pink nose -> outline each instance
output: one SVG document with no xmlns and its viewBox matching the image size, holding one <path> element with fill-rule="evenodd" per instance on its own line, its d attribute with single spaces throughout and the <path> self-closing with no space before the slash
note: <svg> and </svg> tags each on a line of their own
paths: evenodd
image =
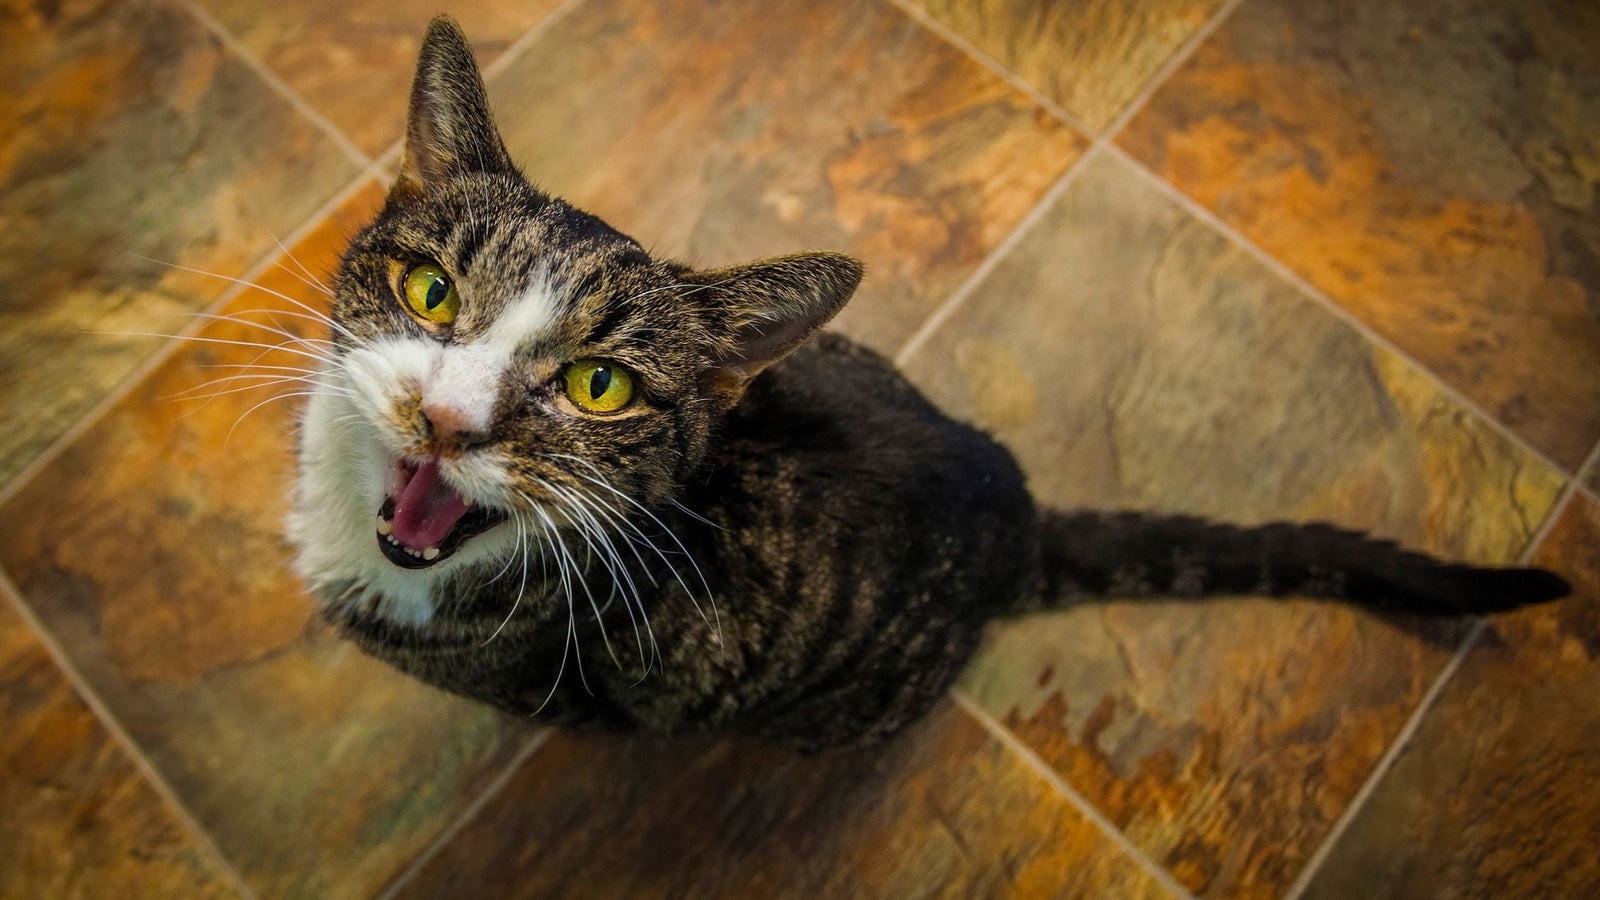
<svg viewBox="0 0 1600 900">
<path fill-rule="evenodd" d="M 434 438 L 444 444 L 463 448 L 486 441 L 490 435 L 486 425 L 473 419 L 458 407 L 449 404 L 425 400 L 422 404 L 422 414 L 431 427 Z"/>
</svg>

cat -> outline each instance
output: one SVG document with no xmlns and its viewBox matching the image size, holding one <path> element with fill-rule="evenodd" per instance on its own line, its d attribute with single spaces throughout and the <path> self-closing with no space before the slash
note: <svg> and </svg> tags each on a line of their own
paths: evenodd
<svg viewBox="0 0 1600 900">
<path fill-rule="evenodd" d="M 706 271 L 649 255 L 636 241 L 531 184 L 514 165 L 493 122 L 481 76 L 460 27 L 443 16 L 430 23 L 414 77 L 402 168 L 375 220 L 351 241 L 336 278 L 331 314 L 332 361 L 318 376 L 302 418 L 298 475 L 288 527 L 298 570 L 319 597 L 323 616 L 364 651 L 421 680 L 508 711 L 579 729 L 729 732 L 807 750 L 885 739 L 930 710 L 974 651 L 987 621 L 1103 596 L 1299 595 L 1338 599 L 1397 613 L 1452 616 L 1494 612 L 1565 595 L 1567 583 L 1547 571 L 1456 566 L 1323 524 L 1234 527 L 1181 517 L 1036 509 L 1012 455 L 981 432 L 945 417 L 880 355 L 821 328 L 846 304 L 864 274 L 860 262 L 837 252 L 807 252 Z"/>
</svg>

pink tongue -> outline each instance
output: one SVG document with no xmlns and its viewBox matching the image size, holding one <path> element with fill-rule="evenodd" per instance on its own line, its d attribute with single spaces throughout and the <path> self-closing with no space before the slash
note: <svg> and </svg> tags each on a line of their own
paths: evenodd
<svg viewBox="0 0 1600 900">
<path fill-rule="evenodd" d="M 469 508 L 465 500 L 439 477 L 438 457 L 433 457 L 421 465 L 395 498 L 395 508 L 392 525 L 392 535 L 401 543 L 415 550 L 422 550 L 436 544 L 446 536 Z"/>
</svg>

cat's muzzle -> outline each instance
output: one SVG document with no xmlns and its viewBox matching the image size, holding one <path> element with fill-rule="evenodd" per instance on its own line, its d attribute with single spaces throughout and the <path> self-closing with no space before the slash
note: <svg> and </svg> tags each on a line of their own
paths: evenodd
<svg viewBox="0 0 1600 900">
<path fill-rule="evenodd" d="M 508 518 L 503 511 L 469 502 L 440 477 L 438 456 L 416 463 L 401 459 L 394 462 L 386 497 L 376 517 L 377 547 L 392 564 L 407 569 L 427 568 L 447 559 L 469 540 Z"/>
</svg>

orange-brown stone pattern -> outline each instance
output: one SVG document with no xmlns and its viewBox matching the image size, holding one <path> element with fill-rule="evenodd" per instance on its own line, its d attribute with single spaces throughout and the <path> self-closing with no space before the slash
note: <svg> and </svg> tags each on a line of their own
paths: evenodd
<svg viewBox="0 0 1600 900">
<path fill-rule="evenodd" d="M 1242 522 L 1321 519 L 1375 531 L 1446 556 L 1496 562 L 1515 560 L 1560 492 L 1560 475 L 1455 404 L 1415 368 L 1375 347 L 1156 188 L 1128 162 L 1110 155 L 1096 158 L 905 367 L 944 408 L 993 430 L 1017 455 L 1040 502 L 1057 507 L 1162 509 Z M 1095 605 L 1000 626 L 964 681 L 964 691 L 1012 728 L 1146 852 L 1199 894 L 1222 897 L 1276 897 L 1307 862 L 1452 651 L 1462 632 L 1449 624 L 1392 623 L 1336 605 L 1221 599 L 1210 602 Z"/>
<path fill-rule="evenodd" d="M 1497 617 L 1426 716 L 1415 736 L 1313 880 L 1305 897 L 1592 897 L 1600 894 L 1600 793 L 1595 790 L 1600 768 L 1600 579 L 1600 504 L 1580 495 L 1571 502 L 1533 561 L 1565 575 L 1576 587 L 1573 595 L 1560 603 Z"/>
<path fill-rule="evenodd" d="M 166 262 L 235 275 L 300 224 L 355 174 L 354 164 L 181 7 L 152 0 L 39 3 L 11 1 L 0 5 L 0 283 L 6 287 L 0 317 L 0 486 L 7 482 L 154 350 L 158 341 L 126 333 L 159 330 L 221 295 L 227 283 L 168 268 Z"/>
<path fill-rule="evenodd" d="M 1077 0 L 1069 3 L 1052 0 L 905 0 L 1004 65 L 1030 87 L 1053 101 L 1085 126 L 1098 132 L 1109 126 L 1189 38 L 1225 4 L 1225 0 Z"/>
<path fill-rule="evenodd" d="M 892 352 L 996 246 L 1080 154 L 1084 141 L 1014 88 L 880 0 L 790 0 L 682 5 L 663 0 L 621 0 L 581 5 L 552 26 L 490 86 L 509 148 L 530 178 L 636 237 L 652 251 L 710 266 L 813 247 L 859 254 L 870 274 L 837 325 L 884 352 Z"/>
<path fill-rule="evenodd" d="M 947 702 L 926 721 L 883 746 L 800 757 L 790 752 L 732 741 L 592 738 L 555 735 L 528 761 L 502 791 L 399 895 L 406 898 L 467 896 L 608 898 L 615 897 L 966 897 L 1159 898 L 1168 894 L 1090 822 L 967 716 Z"/>
<path fill-rule="evenodd" d="M 1586 0 L 1516 3 L 1463 0 L 1399 3 L 1382 0 L 1308 0 L 1294 3 L 1246 2 L 1157 93 L 1117 142 L 1571 470 L 1600 438 L 1600 105 L 1600 6 Z"/>
<path fill-rule="evenodd" d="M 294 387 L 235 379 L 242 364 L 303 366 L 305 344 L 261 353 L 282 337 L 238 321 L 217 321 L 160 368 L 0 509 L 0 563 L 81 671 L 252 886 L 268 895 L 367 896 L 389 879 L 440 832 L 532 733 L 525 727 L 404 678 L 312 625 L 312 605 L 292 575 L 280 534 L 292 468 Z M 265 288 L 317 306 L 327 298 L 305 282 L 294 259 L 325 282 L 349 236 L 382 198 L 375 184 L 360 192 L 261 281 Z M 285 301 L 252 289 L 228 306 L 227 316 L 318 337 L 321 329 Z"/>
<path fill-rule="evenodd" d="M 112 896 L 227 897 L 238 893 L 195 837 L 170 811 L 89 708 L 84 705 L 21 618 L 0 598 L 0 737 L 0 887 L 0 897 L 92 898 Z"/>
<path fill-rule="evenodd" d="M 420 27 L 434 14 L 447 11 L 469 33 L 479 65 L 490 66 L 515 42 L 559 5 L 559 0 L 522 0 L 512 3 L 481 0 L 342 0 L 336 4 L 309 0 L 265 3 L 254 0 L 199 0 L 206 8 L 273 72 L 344 133 L 365 153 L 374 157 L 402 138 Z"/>
</svg>

